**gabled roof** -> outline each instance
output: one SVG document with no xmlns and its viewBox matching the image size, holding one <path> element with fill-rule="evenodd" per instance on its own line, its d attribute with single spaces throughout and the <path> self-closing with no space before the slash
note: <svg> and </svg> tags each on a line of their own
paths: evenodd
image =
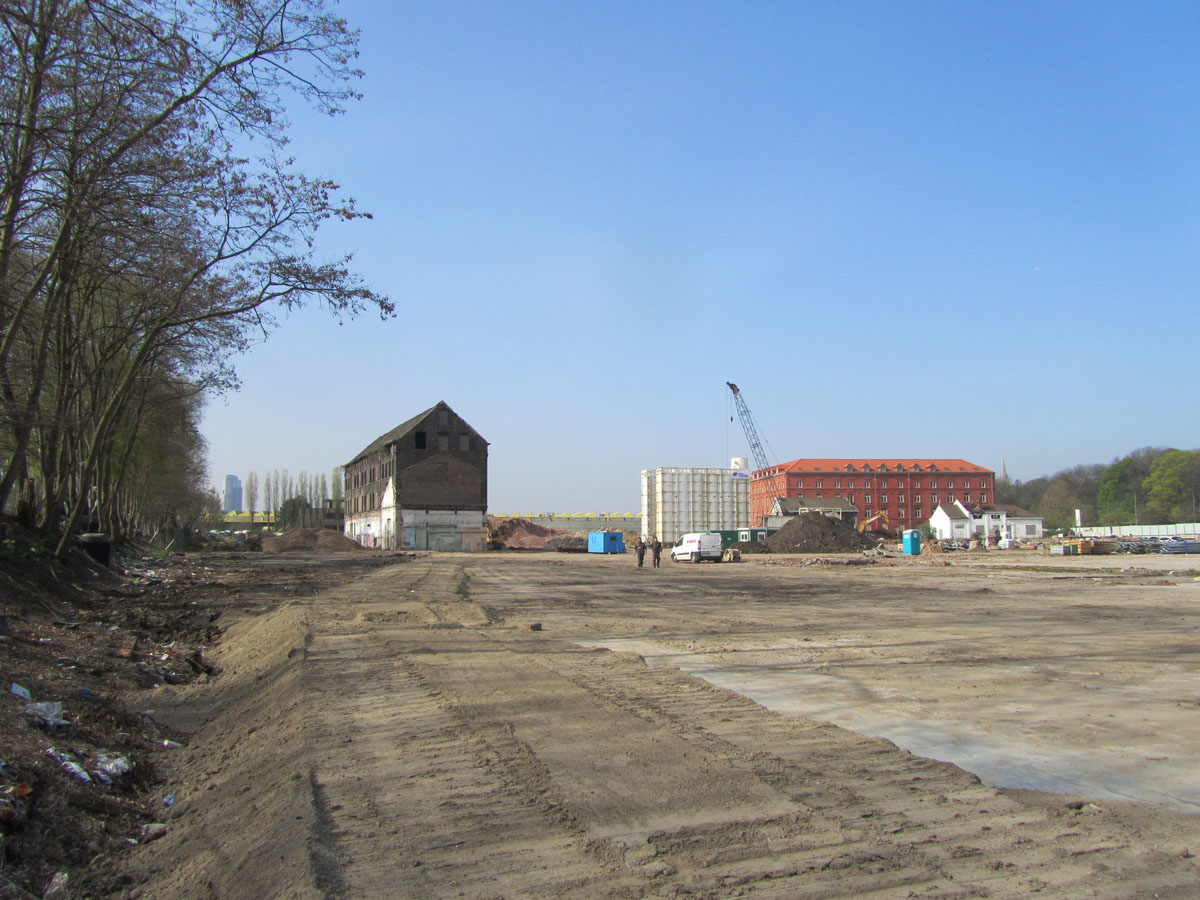
<svg viewBox="0 0 1200 900">
<path fill-rule="evenodd" d="M 961 459 L 943 458 L 815 458 L 811 459 L 797 459 L 771 468 L 786 472 L 804 472 L 823 473 L 860 472 L 864 471 L 893 473 L 897 472 L 929 474 L 995 474 L 992 470 Z"/>
<path fill-rule="evenodd" d="M 957 520 L 968 520 L 970 517 L 964 512 L 962 507 L 955 503 L 952 503 L 948 505 L 939 503 L 937 509 L 942 510 L 950 519 Z"/>
<path fill-rule="evenodd" d="M 1009 504 L 995 504 L 997 505 L 986 506 L 982 508 L 982 512 L 987 513 L 1002 513 L 1009 516 L 1031 518 L 1041 518 L 1041 517 L 1029 511 L 1017 506 Z"/>
<path fill-rule="evenodd" d="M 346 465 L 350 465 L 365 457 L 382 451 L 388 446 L 397 442 L 414 430 L 416 426 L 438 409 L 444 408 L 450 412 L 454 412 L 443 400 L 439 402 L 377 438 L 363 450 L 351 459 Z M 455 414 L 479 440 L 484 440 L 478 433 L 459 416 Z"/>
</svg>

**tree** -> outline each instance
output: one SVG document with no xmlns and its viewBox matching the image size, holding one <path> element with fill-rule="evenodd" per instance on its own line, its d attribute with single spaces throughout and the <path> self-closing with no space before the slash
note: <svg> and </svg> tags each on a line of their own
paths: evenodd
<svg viewBox="0 0 1200 900">
<path fill-rule="evenodd" d="M 335 466 L 332 471 L 331 478 L 332 491 L 330 496 L 333 501 L 335 506 L 340 506 L 343 498 L 344 467 L 340 466 Z"/>
<path fill-rule="evenodd" d="M 295 527 L 299 524 L 301 511 L 311 509 L 311 505 L 305 497 L 297 495 L 285 500 L 281 505 L 277 520 L 277 526 L 279 530 L 286 530 Z"/>
<path fill-rule="evenodd" d="M 1151 465 L 1149 474 L 1142 483 L 1148 499 L 1149 514 L 1157 521 L 1170 522 L 1195 521 L 1197 497 L 1200 493 L 1200 450 L 1189 451 L 1169 450 L 1158 457 Z"/>
<path fill-rule="evenodd" d="M 257 508 L 258 494 L 258 487 L 257 474 L 252 471 L 247 474 L 245 486 L 245 497 L 248 510 L 251 515 L 251 521 L 253 521 L 253 515 Z"/>
<path fill-rule="evenodd" d="M 92 4 L 0 1 L 0 21 L 7 37 L 0 49 L 0 270 L 0 449 L 9 460 L 0 480 L 0 510 L 30 475 L 41 478 L 48 510 L 62 504 L 68 513 L 58 551 L 92 504 L 95 488 L 114 493 L 102 480 L 122 468 L 109 462 L 125 446 L 152 394 L 144 389 L 150 380 L 209 390 L 227 389 L 233 380 L 226 361 L 252 333 L 270 329 L 273 310 L 321 300 L 338 315 L 374 308 L 390 316 L 391 302 L 365 288 L 347 269 L 348 259 L 319 263 L 312 248 L 321 222 L 362 216 L 332 182 L 306 177 L 280 152 L 286 140 L 285 96 L 290 93 L 333 115 L 351 98 L 356 35 L 318 1 L 194 0 L 183 9 L 173 0 L 119 0 Z M 60 516 L 47 513 L 42 526 L 57 529 Z"/>
<path fill-rule="evenodd" d="M 1083 508 L 1085 504 L 1068 479 L 1056 477 L 1047 488 L 1038 505 L 1037 512 L 1044 518 L 1046 525 L 1052 528 L 1070 529 L 1076 526 L 1075 510 Z"/>
</svg>

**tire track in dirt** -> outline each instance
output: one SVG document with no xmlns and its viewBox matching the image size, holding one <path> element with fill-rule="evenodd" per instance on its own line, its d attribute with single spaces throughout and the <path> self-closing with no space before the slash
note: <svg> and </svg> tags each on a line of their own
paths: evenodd
<svg viewBox="0 0 1200 900">
<path fill-rule="evenodd" d="M 538 587 L 513 576 L 510 567 L 472 567 L 468 582 L 462 557 L 426 557 L 355 582 L 315 600 L 305 677 L 314 699 L 308 728 L 314 744 L 314 778 L 331 820 L 339 897 L 877 897 L 1070 897 L 1193 896 L 1197 870 L 1190 861 L 1158 850 L 1118 815 L 1061 798 L 991 790 L 957 767 L 913 756 L 883 741 L 766 710 L 749 700 L 670 669 L 649 669 L 635 655 L 592 650 L 515 626 L 500 627 L 510 597 L 523 612 L 537 609 Z"/>
<path fill-rule="evenodd" d="M 452 625 L 450 612 L 460 604 L 461 571 L 419 560 L 380 578 L 354 584 L 356 615 L 346 615 L 345 598 L 330 594 L 314 614 L 315 635 L 307 656 L 307 676 L 318 699 L 309 725 L 314 747 L 314 773 L 337 827 L 333 834 L 346 898 L 485 896 L 569 897 L 596 895 L 579 888 L 613 880 L 603 861 L 587 852 L 585 837 L 571 819 L 542 797 L 544 776 L 526 750 L 501 729 L 468 728 L 448 708 L 446 698 L 420 674 L 420 667 L 396 651 L 388 631 L 377 628 L 377 616 L 417 591 L 432 611 L 428 627 L 433 631 Z"/>
<path fill-rule="evenodd" d="M 670 859 L 682 852 L 693 863 L 724 866 L 713 887 L 753 876 L 778 878 L 781 865 L 789 859 L 802 864 L 821 855 L 809 852 L 814 846 L 825 850 L 822 865 L 843 869 L 885 867 L 883 861 L 932 874 L 931 881 L 951 882 L 977 896 L 996 896 L 996 872 L 1023 882 L 1015 897 L 1034 887 L 1093 897 L 1097 875 L 1118 868 L 1135 884 L 1171 882 L 1158 876 L 1159 856 L 1106 829 L 1080 828 L 1080 820 L 1096 807 L 1071 808 L 1067 799 L 1045 808 L 1027 807 L 950 764 L 913 756 L 886 741 L 863 737 L 832 726 L 772 714 L 749 700 L 671 670 L 640 670 L 611 653 L 584 651 L 553 656 L 577 683 L 729 761 L 791 796 L 807 815 L 779 821 L 769 842 L 737 825 L 704 829 L 702 840 L 687 832 L 650 836 L 660 858 Z M 1110 896 L 1127 896 L 1125 887 L 1115 886 Z M 732 875 L 727 864 L 735 859 L 741 875 Z"/>
</svg>

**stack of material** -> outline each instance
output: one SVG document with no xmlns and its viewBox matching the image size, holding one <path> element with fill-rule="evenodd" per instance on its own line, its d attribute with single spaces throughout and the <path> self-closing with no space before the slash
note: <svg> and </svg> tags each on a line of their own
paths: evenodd
<svg viewBox="0 0 1200 900">
<path fill-rule="evenodd" d="M 771 553 L 807 553 L 856 552 L 873 547 L 876 542 L 874 538 L 861 534 L 852 526 L 842 520 L 826 516 L 820 513 L 803 513 L 791 519 L 779 531 L 767 538 L 766 544 Z"/>
</svg>

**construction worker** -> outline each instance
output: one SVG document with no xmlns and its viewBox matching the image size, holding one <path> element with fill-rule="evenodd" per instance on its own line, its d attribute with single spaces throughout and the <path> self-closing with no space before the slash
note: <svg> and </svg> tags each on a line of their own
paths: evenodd
<svg viewBox="0 0 1200 900">
<path fill-rule="evenodd" d="M 662 550 L 662 544 L 656 535 L 650 545 L 652 556 L 653 567 L 657 568 L 660 567 L 661 554 Z"/>
<path fill-rule="evenodd" d="M 637 544 L 635 545 L 635 549 L 637 560 L 637 566 L 642 567 L 647 546 L 643 539 L 639 537 Z"/>
</svg>

